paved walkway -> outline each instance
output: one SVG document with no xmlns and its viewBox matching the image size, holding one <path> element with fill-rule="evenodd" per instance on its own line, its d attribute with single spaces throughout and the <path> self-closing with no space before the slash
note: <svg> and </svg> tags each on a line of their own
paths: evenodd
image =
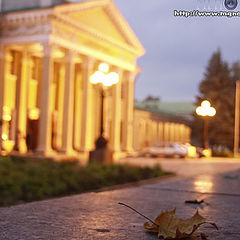
<svg viewBox="0 0 240 240">
<path fill-rule="evenodd" d="M 146 233 L 143 228 L 144 219 L 128 209 L 116 204 L 120 201 L 129 204 L 146 215 L 153 219 L 163 210 L 177 208 L 177 216 L 185 218 L 189 218 L 195 213 L 197 206 L 184 204 L 184 200 L 204 199 L 208 204 L 201 206 L 199 210 L 202 215 L 215 223 L 219 226 L 220 230 L 217 231 L 208 226 L 201 227 L 196 234 L 194 239 L 198 239 L 199 233 L 203 232 L 207 235 L 209 240 L 236 240 L 240 239 L 240 229 L 239 225 L 240 221 L 240 169 L 238 162 L 232 163 L 221 163 L 221 170 L 216 171 L 219 162 L 212 163 L 212 172 L 201 174 L 200 165 L 191 163 L 191 168 L 182 161 L 177 169 L 188 169 L 187 175 L 192 177 L 175 178 L 166 180 L 159 183 L 140 186 L 140 187 L 93 193 L 82 194 L 69 197 L 37 202 L 5 208 L 0 208 L 0 240 L 32 240 L 36 239 L 49 240 L 108 240 L 112 239 L 121 240 L 144 239 L 148 240 L 157 239 L 157 237 Z M 223 172 L 229 169 L 229 165 L 234 166 L 235 171 L 228 173 Z M 198 168 L 200 175 L 195 176 L 195 168 Z"/>
<path fill-rule="evenodd" d="M 162 158 L 127 158 L 119 160 L 119 161 L 136 165 L 141 166 L 153 166 L 159 163 L 163 168 L 163 169 L 176 172 L 180 176 L 193 176 L 205 173 L 212 174 L 220 173 L 234 170 L 240 168 L 240 159 L 228 158 L 213 158 L 209 159 L 205 158 L 174 159 L 168 158 L 170 159 Z"/>
</svg>

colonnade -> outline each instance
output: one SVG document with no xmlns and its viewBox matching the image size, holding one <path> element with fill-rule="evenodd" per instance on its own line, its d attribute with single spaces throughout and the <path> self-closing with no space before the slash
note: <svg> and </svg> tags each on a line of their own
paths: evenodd
<svg viewBox="0 0 240 240">
<path fill-rule="evenodd" d="M 53 155 L 58 153 L 62 153 L 70 155 L 81 153 L 86 153 L 93 149 L 95 141 L 99 134 L 100 128 L 100 114 L 99 89 L 90 83 L 90 76 L 95 71 L 97 66 L 102 61 L 91 56 L 84 55 L 71 49 L 64 49 L 48 42 L 38 44 L 38 52 L 32 50 L 31 44 L 14 46 L 8 45 L 0 45 L 0 113 L 2 124 L 0 129 L 1 143 L 1 150 L 9 151 L 13 150 L 21 153 L 25 153 L 30 150 L 39 154 L 46 155 Z M 127 71 L 116 66 L 112 66 L 108 63 L 113 70 L 119 74 L 120 78 L 120 82 L 106 90 L 106 102 L 104 112 L 105 134 L 109 141 L 109 145 L 114 152 L 118 152 L 122 151 L 129 152 L 133 150 L 133 126 L 134 84 L 136 73 Z"/>
<path fill-rule="evenodd" d="M 134 110 L 134 146 L 135 150 L 139 150 L 145 147 L 153 146 L 155 143 L 164 142 L 190 143 L 191 133 L 191 128 L 185 124 L 180 122 L 174 121 L 170 119 L 168 121 L 167 119 L 161 120 L 161 116 L 159 113 L 159 119 L 153 118 L 151 113 L 146 111 L 138 110 Z"/>
</svg>

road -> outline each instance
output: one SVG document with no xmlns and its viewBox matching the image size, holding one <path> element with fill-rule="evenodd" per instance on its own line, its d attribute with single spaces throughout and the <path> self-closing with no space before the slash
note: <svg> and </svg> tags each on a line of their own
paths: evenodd
<svg viewBox="0 0 240 240">
<path fill-rule="evenodd" d="M 228 158 L 212 158 L 206 159 L 208 158 L 183 159 L 161 158 L 126 158 L 116 161 L 123 163 L 127 163 L 140 166 L 153 166 L 157 164 L 160 164 L 164 170 L 176 172 L 178 176 L 182 176 L 186 177 L 199 175 L 202 174 L 214 174 L 226 172 L 235 170 L 240 169 L 240 159 Z"/>
</svg>

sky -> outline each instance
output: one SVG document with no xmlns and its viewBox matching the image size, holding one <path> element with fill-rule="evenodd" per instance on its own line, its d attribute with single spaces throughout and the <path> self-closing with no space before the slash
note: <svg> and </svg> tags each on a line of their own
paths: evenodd
<svg viewBox="0 0 240 240">
<path fill-rule="evenodd" d="M 206 11 L 214 11 L 216 6 L 216 11 L 226 11 L 226 9 L 222 4 L 224 0 L 126 0 L 114 0 L 114 1 L 146 50 L 146 54 L 138 60 L 138 64 L 143 70 L 136 80 L 135 93 L 135 98 L 141 100 L 150 95 L 158 97 L 163 101 L 194 101 L 195 97 L 198 93 L 198 87 L 200 82 L 203 78 L 203 74 L 210 58 L 213 53 L 219 48 L 221 49 L 223 58 L 230 63 L 240 60 L 240 53 L 239 44 L 240 34 L 239 27 L 240 17 L 234 17 L 230 18 L 226 17 L 174 17 L 174 10 L 182 10 L 189 11 L 196 10 L 203 11 L 205 5 Z M 234 11 L 240 11 L 239 5 Z M 210 7 L 206 4 L 210 2 Z"/>
</svg>

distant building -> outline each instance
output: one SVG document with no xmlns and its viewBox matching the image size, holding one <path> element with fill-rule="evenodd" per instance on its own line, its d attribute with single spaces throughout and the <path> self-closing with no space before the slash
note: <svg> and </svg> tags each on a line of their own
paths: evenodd
<svg viewBox="0 0 240 240">
<path fill-rule="evenodd" d="M 159 142 L 171 142 L 186 143 L 190 143 L 191 139 L 191 133 L 190 122 L 192 113 L 194 110 L 194 105 L 190 102 L 172 102 L 166 103 L 158 101 L 144 101 L 142 102 L 138 101 L 135 103 L 134 118 L 134 149 L 139 150 L 145 147 L 151 146 Z"/>
<path fill-rule="evenodd" d="M 97 69 L 99 64 L 104 62 L 110 64 L 110 70 L 118 73 L 121 81 L 106 91 L 104 111 L 104 136 L 109 139 L 109 146 L 114 152 L 115 158 L 125 155 L 133 151 L 133 130 L 134 82 L 139 70 L 135 60 L 144 54 L 144 49 L 115 5 L 111 0 L 104 0 L 82 1 L 77 3 L 61 0 L 2 0 L 2 8 L 0 32 L 0 116 L 2 123 L 0 130 L 0 147 L 2 151 L 13 151 L 24 154 L 29 152 L 44 156 L 77 156 L 87 160 L 89 151 L 94 149 L 95 141 L 100 131 L 100 101 L 99 88 L 90 84 L 90 77 Z"/>
</svg>

